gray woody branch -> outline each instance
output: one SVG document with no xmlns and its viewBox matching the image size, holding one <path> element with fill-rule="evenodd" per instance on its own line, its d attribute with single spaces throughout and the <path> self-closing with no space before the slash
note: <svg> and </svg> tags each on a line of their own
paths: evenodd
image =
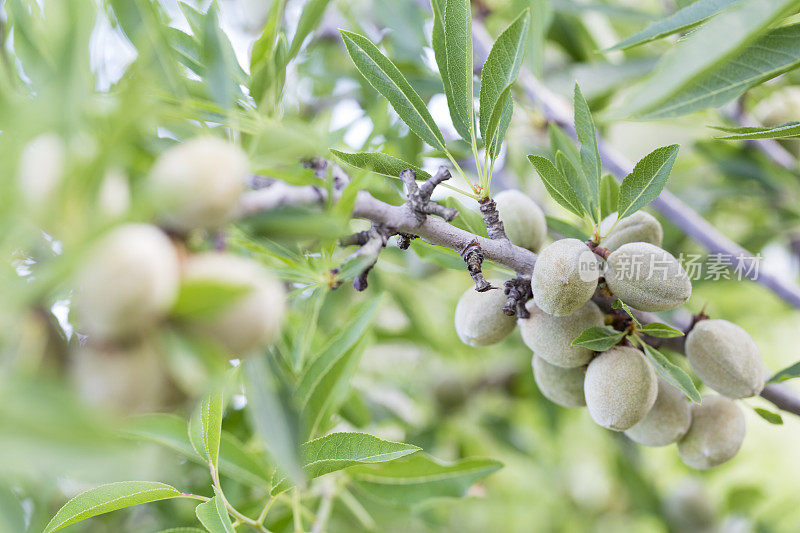
<svg viewBox="0 0 800 533">
<path fill-rule="evenodd" d="M 521 276 L 532 274 L 537 254 L 513 244 L 508 239 L 488 239 L 460 229 L 437 217 L 425 217 L 422 221 L 408 202 L 400 206 L 391 205 L 374 198 L 369 192 L 361 190 L 357 195 L 352 217 L 370 220 L 377 227 L 391 228 L 395 232 L 417 235 L 428 243 L 449 248 L 458 252 L 477 242 L 486 258 L 514 270 Z M 265 187 L 245 193 L 240 200 L 239 215 L 246 216 L 288 205 L 323 205 L 327 200 L 327 190 L 316 187 L 290 185 L 278 180 L 266 180 Z M 760 395 L 780 409 L 800 416 L 800 399 L 784 385 L 769 384 Z M 668 348 L 684 354 L 684 337 L 669 339 L 645 339 L 651 344 Z M 598 292 L 594 299 L 605 313 L 612 312 L 611 301 Z M 642 323 L 665 322 L 654 314 L 636 311 L 638 317 Z M 690 321 L 675 325 L 685 331 L 689 328 Z M 366 231 L 362 237 L 365 244 L 369 239 Z M 377 240 L 373 239 L 374 244 L 379 244 Z"/>
<path fill-rule="evenodd" d="M 706 248 L 710 254 L 721 254 L 722 259 L 728 259 L 732 265 L 736 262 L 747 277 L 771 290 L 781 298 L 796 308 L 800 308 L 800 287 L 794 283 L 788 282 L 758 268 L 757 259 L 748 251 L 723 234 L 685 203 L 665 189 L 652 204 L 666 218 L 690 237 Z M 529 72 L 523 69 L 519 75 L 519 82 L 526 96 L 539 107 L 546 118 L 560 126 L 574 138 L 576 134 L 572 122 L 573 113 L 571 107 L 560 97 L 549 90 Z M 603 164 L 616 178 L 620 180 L 632 171 L 634 164 L 607 144 L 598 136 L 600 154 Z M 491 38 L 482 23 L 476 22 L 473 26 L 473 38 L 478 56 L 485 58 L 491 45 Z"/>
<path fill-rule="evenodd" d="M 800 416 L 800 398 L 785 385 L 773 383 L 765 386 L 760 395 L 766 400 L 782 410 Z M 645 336 L 644 340 L 649 344 L 655 347 L 666 347 L 678 353 L 685 355 L 685 336 L 665 339 Z M 619 310 L 615 310 L 610 307 L 614 298 L 609 298 L 598 291 L 592 299 L 606 313 L 622 312 Z M 663 319 L 651 313 L 634 310 L 634 314 L 642 324 L 657 322 L 666 323 Z M 672 327 L 688 333 L 693 324 L 690 317 L 676 320 Z"/>
</svg>

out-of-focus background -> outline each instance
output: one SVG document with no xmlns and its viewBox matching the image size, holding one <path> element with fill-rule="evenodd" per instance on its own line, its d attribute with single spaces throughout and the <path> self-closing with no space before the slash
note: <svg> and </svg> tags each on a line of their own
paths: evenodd
<svg viewBox="0 0 800 533">
<path fill-rule="evenodd" d="M 328 149 L 381 150 L 433 171 L 443 159 L 413 135 L 354 68 L 339 38 L 339 27 L 365 34 L 391 57 L 425 101 L 448 139 L 456 139 L 430 45 L 431 13 L 426 1 L 195 0 L 6 0 L 0 3 L 0 440 L 0 532 L 40 531 L 67 498 L 99 483 L 131 479 L 163 481 L 189 492 L 208 494 L 207 469 L 185 458 L 183 425 L 200 397 L 231 365 L 175 322 L 168 322 L 139 345 L 122 347 L 120 356 L 77 357 L 84 336 L 71 319 L 71 275 L 97 236 L 122 221 L 150 221 L 154 207 L 141 185 L 157 155 L 177 140 L 220 131 L 246 148 L 255 172 L 303 185 L 316 178 L 297 162 L 311 156 L 331 157 Z M 380 299 L 372 324 L 359 343 L 360 357 L 334 425 L 413 444 L 443 461 L 477 456 L 500 460 L 504 467 L 471 487 L 464 498 L 435 498 L 411 507 L 378 501 L 356 486 L 334 501 L 329 531 L 476 531 L 793 532 L 800 528 L 800 419 L 783 413 L 783 425 L 768 424 L 749 407 L 775 408 L 759 398 L 743 401 L 748 433 L 741 452 L 727 464 L 701 473 L 682 464 L 674 447 L 648 449 L 593 424 L 586 410 L 560 408 L 542 398 L 532 379 L 529 351 L 515 332 L 499 345 L 474 349 L 459 342 L 453 327 L 454 304 L 471 283 L 457 254 L 415 241 L 409 254 L 389 245 L 371 275 L 369 290 L 357 294 L 346 284 L 332 292 L 324 276 L 347 255 L 334 245 L 339 235 L 366 227 L 338 208 L 310 211 L 284 210 L 232 227 L 226 235 L 232 249 L 255 255 L 289 284 L 291 309 L 281 340 L 268 353 L 282 361 L 301 361 L 358 320 L 371 301 Z M 729 237 L 763 257 L 760 267 L 796 283 L 800 267 L 800 141 L 782 141 L 781 148 L 794 162 L 786 169 L 752 144 L 717 141 L 709 125 L 733 124 L 744 115 L 767 126 L 800 119 L 800 73 L 788 72 L 719 107 L 675 118 L 637 122 L 614 118 L 636 86 L 675 45 L 676 35 L 624 52 L 601 51 L 690 2 L 653 0 L 489 0 L 472 2 L 476 23 L 495 36 L 527 6 L 533 16 L 523 70 L 536 76 L 548 89 L 569 99 L 577 79 L 608 144 L 632 161 L 665 144 L 682 144 L 668 187 Z M 770 374 L 799 360 L 800 313 L 762 286 L 734 279 L 698 280 L 687 309 L 738 322 L 755 338 Z M 536 105 L 520 93 L 492 187 L 522 189 L 555 217 L 570 219 L 548 196 L 525 155 L 549 153 L 548 124 Z M 165 500 L 76 523 L 65 531 L 153 531 L 196 524 L 192 503 Z M 246 396 L 233 394 L 223 427 L 264 473 L 271 470 L 246 412 Z M 233 477 L 223 480 L 230 498 L 253 510 L 264 493 L 260 475 Z M 398 182 L 348 167 L 359 186 L 390 202 L 401 202 Z M 674 253 L 707 253 L 654 211 L 665 227 L 664 247 Z M 291 531 L 290 504 L 278 501 L 268 523 L 272 531 Z M 264 42 L 265 28 L 277 28 L 282 52 Z M 209 235 L 196 235 L 189 245 L 200 250 L 214 245 Z M 313 515 L 324 478 L 305 502 Z M 319 17 L 303 16 L 311 4 L 323 5 Z M 171 413 L 156 420 L 135 418 L 145 413 Z M 476 209 L 472 201 L 458 196 L 462 208 Z"/>
</svg>

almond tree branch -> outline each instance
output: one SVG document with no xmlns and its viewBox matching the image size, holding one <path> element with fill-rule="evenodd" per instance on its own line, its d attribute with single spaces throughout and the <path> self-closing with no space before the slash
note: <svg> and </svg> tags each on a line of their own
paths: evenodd
<svg viewBox="0 0 800 533">
<path fill-rule="evenodd" d="M 706 248 L 710 254 L 721 254 L 721 258 L 728 261 L 731 266 L 736 265 L 747 277 L 771 290 L 782 299 L 796 308 L 800 308 L 800 288 L 797 284 L 785 281 L 759 268 L 758 259 L 751 253 L 723 234 L 680 199 L 665 189 L 652 204 L 666 218 L 690 237 Z M 573 115 L 571 107 L 559 96 L 553 93 L 548 89 L 528 71 L 523 69 L 519 75 L 519 83 L 527 97 L 540 108 L 546 118 L 562 127 L 572 138 L 576 137 L 572 119 Z M 632 171 L 634 163 L 609 146 L 602 138 L 597 136 L 602 163 L 619 181 Z M 491 38 L 482 23 L 476 21 L 473 25 L 473 38 L 479 57 L 486 57 L 491 45 Z"/>
<path fill-rule="evenodd" d="M 785 385 L 774 383 L 765 386 L 760 395 L 781 410 L 800 416 L 800 398 Z M 664 347 L 681 354 L 685 355 L 685 336 L 666 339 L 645 336 L 643 340 L 654 347 Z M 611 308 L 611 304 L 614 298 L 610 298 L 598 291 L 592 299 L 606 314 L 616 311 Z M 642 324 L 657 322 L 666 323 L 666 321 L 656 315 L 651 313 L 634 310 L 634 314 Z M 693 325 L 691 319 L 677 319 L 671 326 L 687 333 Z"/>
</svg>

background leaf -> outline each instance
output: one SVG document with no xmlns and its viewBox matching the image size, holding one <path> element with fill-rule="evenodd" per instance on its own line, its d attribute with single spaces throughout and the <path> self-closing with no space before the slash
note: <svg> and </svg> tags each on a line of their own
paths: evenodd
<svg viewBox="0 0 800 533">
<path fill-rule="evenodd" d="M 407 444 L 383 440 L 365 433 L 333 433 L 305 443 L 302 448 L 304 465 L 309 477 L 313 478 L 351 466 L 359 464 L 376 463 L 391 461 L 419 451 L 419 447 Z"/>
<path fill-rule="evenodd" d="M 296 56 L 306 38 L 318 25 L 330 1 L 331 0 L 309 0 L 305 5 L 299 19 L 297 27 L 288 50 L 288 58 L 290 59 Z"/>
<path fill-rule="evenodd" d="M 210 280 L 182 280 L 179 289 L 178 295 L 170 314 L 178 318 L 198 317 L 209 318 L 233 303 L 252 290 L 251 286 L 226 283 Z"/>
<path fill-rule="evenodd" d="M 70 500 L 59 510 L 46 527 L 44 533 L 49 533 L 89 518 L 106 513 L 139 504 L 183 496 L 178 490 L 164 483 L 145 481 L 127 481 L 107 484 L 88 490 L 76 496 Z"/>
<path fill-rule="evenodd" d="M 786 368 L 785 368 L 778 372 L 774 375 L 767 381 L 770 383 L 777 383 L 781 382 L 798 377 L 800 377 L 800 362 L 798 362 Z"/>
<path fill-rule="evenodd" d="M 605 174 L 601 180 L 600 193 L 600 199 L 601 217 L 604 218 L 617 211 L 618 207 L 619 184 L 613 176 L 609 174 Z"/>
<path fill-rule="evenodd" d="M 486 459 L 464 459 L 454 463 L 443 463 L 423 454 L 416 454 L 409 457 L 379 465 L 354 467 L 349 471 L 359 488 L 373 497 L 398 504 L 411 505 L 432 498 L 463 496 L 469 487 L 481 479 L 501 468 L 502 464 L 497 461 Z"/>
<path fill-rule="evenodd" d="M 699 0 L 683 7 L 671 15 L 632 35 L 609 49 L 607 51 L 622 50 L 636 46 L 686 30 L 736 3 L 741 0 Z"/>
<path fill-rule="evenodd" d="M 684 40 L 679 42 L 660 62 L 655 71 L 631 98 L 625 109 L 629 115 L 645 116 L 653 112 L 676 95 L 690 87 L 724 62 L 737 55 L 766 31 L 768 27 L 800 4 L 797 0 L 741 0 L 722 13 L 714 17 Z"/>
<path fill-rule="evenodd" d="M 649 119 L 658 119 L 679 116 L 711 107 L 718 107 L 740 96 L 748 89 L 792 69 L 800 65 L 800 23 L 771 30 L 736 55 L 718 65 L 706 74 L 677 92 L 670 98 L 665 100 L 656 108 L 639 116 Z"/>
<path fill-rule="evenodd" d="M 754 410 L 761 418 L 774 425 L 783 425 L 783 420 L 781 415 L 772 411 L 765 409 L 756 407 Z"/>
<path fill-rule="evenodd" d="M 732 140 L 767 139 L 796 138 L 800 137 L 800 122 L 793 121 L 778 126 L 766 127 L 736 127 L 714 126 L 715 129 L 731 133 L 734 135 L 716 137 L 717 139 Z"/>
</svg>

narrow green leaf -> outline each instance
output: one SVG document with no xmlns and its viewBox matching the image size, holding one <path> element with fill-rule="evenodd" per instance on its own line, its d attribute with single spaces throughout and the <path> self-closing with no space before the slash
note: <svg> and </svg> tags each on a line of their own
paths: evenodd
<svg viewBox="0 0 800 533">
<path fill-rule="evenodd" d="M 448 71 L 447 62 L 447 52 L 445 43 L 444 24 L 445 0 L 432 0 L 431 4 L 434 18 L 433 19 L 432 37 L 431 42 L 440 76 L 442 80 L 444 91 L 446 97 L 451 118 L 456 130 L 464 141 L 471 142 L 469 123 L 461 120 L 460 116 L 457 112 L 457 107 L 454 101 L 452 87 Z"/>
<path fill-rule="evenodd" d="M 619 184 L 611 174 L 605 174 L 601 180 L 600 199 L 601 217 L 604 219 L 611 214 L 617 211 L 618 206 Z"/>
<path fill-rule="evenodd" d="M 252 287 L 245 285 L 241 285 L 209 280 L 182 280 L 176 300 L 170 314 L 179 318 L 195 317 L 210 318 L 251 291 Z"/>
<path fill-rule="evenodd" d="M 198 519 L 210 533 L 235 533 L 231 520 L 226 508 L 224 501 L 215 486 L 214 490 L 215 496 L 208 501 L 200 504 L 196 507 L 195 512 Z"/>
<path fill-rule="evenodd" d="M 699 0 L 680 9 L 673 14 L 661 20 L 634 34 L 610 48 L 606 51 L 622 50 L 646 43 L 683 31 L 722 11 L 741 0 Z"/>
<path fill-rule="evenodd" d="M 305 468 L 310 478 L 315 478 L 328 473 L 359 464 L 376 463 L 390 461 L 418 452 L 421 448 L 413 445 L 383 440 L 365 433 L 333 433 L 305 443 L 302 448 L 302 454 Z"/>
<path fill-rule="evenodd" d="M 418 167 L 390 155 L 379 152 L 348 153 L 333 149 L 329 150 L 339 159 L 345 163 L 354 167 L 374 172 L 392 178 L 399 179 L 399 173 L 406 169 L 411 169 L 416 173 L 417 179 L 422 180 L 430 178 L 430 174 Z"/>
<path fill-rule="evenodd" d="M 593 327 L 583 330 L 580 335 L 573 340 L 571 346 L 581 346 L 596 352 L 603 352 L 608 350 L 619 343 L 626 336 L 626 332 L 620 332 L 609 326 L 604 326 L 600 327 Z"/>
<path fill-rule="evenodd" d="M 549 134 L 553 159 L 560 150 L 569 160 L 574 167 L 583 173 L 579 150 L 576 146 L 574 141 L 555 123 L 550 123 L 549 128 Z"/>
<path fill-rule="evenodd" d="M 790 366 L 781 370 L 771 377 L 768 381 L 768 383 L 777 383 L 781 382 L 798 377 L 800 377 L 800 361 Z"/>
<path fill-rule="evenodd" d="M 655 119 L 675 117 L 708 108 L 718 107 L 727 103 L 742 95 L 748 89 L 795 68 L 800 64 L 800 24 L 777 28 L 764 35 L 731 58 L 720 63 L 706 74 L 677 92 L 670 98 L 663 101 L 658 107 L 640 115 L 642 118 Z"/>
<path fill-rule="evenodd" d="M 754 410 L 761 418 L 765 420 L 771 424 L 778 425 L 783 425 L 783 420 L 781 415 L 772 411 L 765 409 L 756 407 Z"/>
<path fill-rule="evenodd" d="M 660 62 L 655 71 L 631 98 L 626 108 L 628 114 L 642 118 L 658 111 L 678 94 L 698 84 L 714 70 L 734 58 L 766 31 L 772 25 L 800 5 L 799 0 L 742 0 L 708 21 L 686 38 L 678 43 Z"/>
<path fill-rule="evenodd" d="M 542 181 L 552 198 L 566 209 L 576 215 L 582 218 L 584 215 L 584 210 L 575 192 L 564 175 L 560 173 L 550 161 L 544 157 L 533 155 L 527 157 L 539 174 Z"/>
<path fill-rule="evenodd" d="M 177 528 L 172 528 L 161 530 L 156 533 L 207 533 L 207 530 L 193 527 L 175 527 Z"/>
<path fill-rule="evenodd" d="M 25 513 L 19 500 L 13 491 L 3 483 L 0 483 L 0 531 L 10 533 L 26 531 L 25 520 Z"/>
<path fill-rule="evenodd" d="M 595 219 L 599 213 L 599 194 L 601 174 L 601 162 L 597 140 L 595 125 L 588 105 L 576 82 L 574 90 L 574 124 L 578 140 L 581 144 L 580 155 L 582 167 L 587 181 L 589 194 L 594 207 L 589 213 Z"/>
<path fill-rule="evenodd" d="M 683 391 L 687 398 L 696 403 L 701 403 L 701 397 L 690 376 L 679 367 L 671 362 L 666 356 L 656 349 L 645 343 L 641 343 L 645 352 L 653 363 L 657 373 L 671 384 Z"/>
<path fill-rule="evenodd" d="M 454 463 L 446 463 L 438 461 L 424 454 L 419 453 L 398 460 L 371 466 L 357 466 L 348 470 L 356 486 L 373 497 L 396 504 L 411 505 L 431 498 L 452 497 L 462 497 L 472 485 L 502 467 L 502 463 L 493 460 L 476 458 L 464 459 Z"/>
<path fill-rule="evenodd" d="M 575 238 L 584 241 L 588 240 L 590 237 L 589 233 L 582 229 L 577 227 L 571 223 L 558 218 L 547 215 L 545 216 L 548 227 L 555 232 L 566 238 Z"/>
<path fill-rule="evenodd" d="M 173 487 L 163 483 L 146 481 L 128 481 L 106 484 L 86 491 L 69 500 L 56 514 L 45 528 L 44 533 L 50 533 L 89 518 L 135 505 L 166 499 L 181 497 L 181 493 Z"/>
<path fill-rule="evenodd" d="M 713 126 L 713 128 L 719 130 L 734 134 L 732 135 L 715 137 L 716 139 L 731 140 L 772 139 L 781 139 L 796 138 L 800 137 L 800 122 L 793 121 L 778 126 L 766 127 L 735 127 Z"/>
<path fill-rule="evenodd" d="M 642 324 L 636 317 L 630 307 L 626 304 L 620 299 L 617 299 L 612 302 L 612 309 L 623 309 L 633 321 L 637 328 L 642 329 Z"/>
<path fill-rule="evenodd" d="M 472 29 L 472 18 L 470 0 L 447 0 L 445 4 L 444 17 L 444 35 L 448 77 L 450 82 L 454 108 L 451 112 L 455 112 L 460 122 L 467 124 L 472 138 L 475 138 L 475 128 L 473 94 L 474 87 Z"/>
<path fill-rule="evenodd" d="M 488 134 L 488 140 L 487 147 L 493 160 L 499 153 L 502 142 L 513 114 L 513 100 L 510 93 L 511 87 L 509 86 L 500 96 L 498 104 L 493 110 L 487 126 Z"/>
<path fill-rule="evenodd" d="M 220 392 L 216 392 L 208 395 L 202 400 L 200 408 L 204 449 L 207 456 L 216 469 L 218 465 L 222 421 L 224 410 L 224 394 Z"/>
<path fill-rule="evenodd" d="M 292 39 L 288 52 L 288 58 L 290 59 L 296 56 L 306 38 L 318 25 L 330 1 L 331 0 L 309 0 L 304 7 L 298 23 L 296 31 Z"/>
<path fill-rule="evenodd" d="M 376 90 L 388 100 L 400 117 L 409 127 L 412 131 L 428 144 L 439 150 L 446 151 L 444 139 L 438 127 L 434 121 L 424 102 L 393 63 L 379 51 L 375 45 L 363 36 L 341 29 L 341 34 L 349 55 L 358 70 Z"/>
<path fill-rule="evenodd" d="M 618 197 L 618 205 L 619 219 L 626 217 L 644 207 L 657 198 L 666 184 L 679 149 L 677 144 L 664 147 L 660 147 L 644 157 L 637 163 L 631 173 L 624 178 L 620 186 Z"/>
<path fill-rule="evenodd" d="M 556 166 L 559 171 L 566 179 L 569 185 L 575 193 L 583 208 L 585 213 L 593 213 L 593 208 L 592 200 L 585 178 L 584 173 L 577 167 L 575 167 L 568 157 L 559 150 L 555 153 Z"/>
<path fill-rule="evenodd" d="M 497 126 L 511 88 L 517 76 L 523 60 L 530 16 L 527 8 L 498 37 L 488 55 L 482 70 L 479 98 L 480 104 L 480 131 L 486 145 L 500 144 L 502 140 L 496 138 Z"/>
<path fill-rule="evenodd" d="M 655 322 L 647 324 L 641 328 L 641 332 L 653 337 L 668 338 L 684 336 L 683 332 L 666 324 Z"/>
<path fill-rule="evenodd" d="M 267 361 L 250 358 L 243 363 L 247 401 L 247 413 L 258 437 L 260 438 L 274 465 L 295 484 L 305 483 L 305 474 L 302 468 L 298 450 L 300 446 L 299 429 L 299 417 L 291 395 L 291 391 L 287 389 L 283 381 L 276 378 L 267 365 Z"/>
<path fill-rule="evenodd" d="M 196 463 L 203 464 L 207 461 L 196 452 L 189 439 L 187 424 L 180 416 L 164 413 L 155 413 L 136 417 L 125 430 L 125 434 L 139 440 L 156 443 L 169 448 Z M 219 461 L 220 472 L 244 485 L 260 487 L 265 487 L 270 484 L 271 472 L 263 458 L 247 451 L 242 443 L 234 436 L 223 430 L 221 434 Z"/>
</svg>

